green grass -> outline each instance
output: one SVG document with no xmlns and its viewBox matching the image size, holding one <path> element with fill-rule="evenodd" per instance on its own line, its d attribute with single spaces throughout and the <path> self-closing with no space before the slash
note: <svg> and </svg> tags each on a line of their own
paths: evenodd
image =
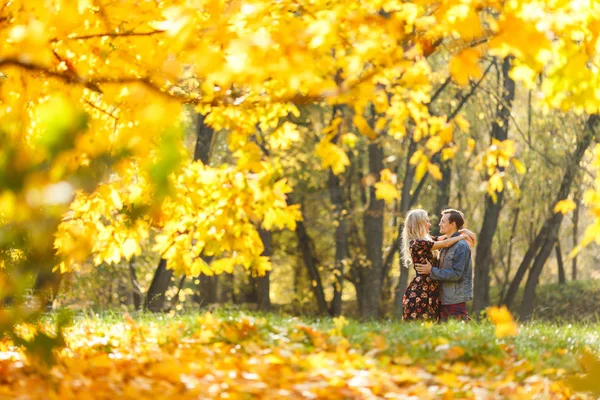
<svg viewBox="0 0 600 400">
<path fill-rule="evenodd" d="M 497 339 L 494 334 L 494 328 L 488 321 L 464 323 L 452 321 L 440 324 L 406 323 L 388 321 L 363 323 L 350 319 L 342 330 L 342 336 L 358 351 L 365 353 L 372 352 L 384 360 L 391 357 L 406 356 L 418 363 L 431 364 L 446 359 L 448 348 L 459 347 L 465 351 L 458 360 L 493 365 L 495 360 L 505 357 L 512 357 L 529 361 L 537 372 L 549 368 L 560 368 L 568 372 L 579 372 L 578 357 L 586 349 L 600 355 L 600 323 L 563 324 L 539 321 L 521 325 L 517 337 Z M 325 340 L 338 340 L 340 335 L 332 333 L 336 326 L 332 318 L 312 319 L 276 314 L 249 313 L 237 310 L 220 309 L 213 315 L 222 322 L 236 324 L 245 319 L 250 320 L 262 342 L 274 346 L 289 342 L 291 336 L 297 333 L 297 326 L 309 326 L 324 334 Z M 159 331 L 158 344 L 165 344 L 176 335 L 179 340 L 188 338 L 200 329 L 199 319 L 204 313 L 188 313 L 177 315 L 141 313 L 133 315 L 136 324 Z M 115 311 L 99 314 L 80 314 L 75 319 L 75 325 L 86 325 L 97 332 L 108 331 L 112 325 L 124 323 L 124 315 Z M 312 341 L 307 339 L 301 342 L 303 350 L 309 352 L 313 350 Z M 213 340 L 226 342 L 232 340 L 224 335 L 218 336 Z M 240 340 L 251 340 L 250 336 Z"/>
</svg>

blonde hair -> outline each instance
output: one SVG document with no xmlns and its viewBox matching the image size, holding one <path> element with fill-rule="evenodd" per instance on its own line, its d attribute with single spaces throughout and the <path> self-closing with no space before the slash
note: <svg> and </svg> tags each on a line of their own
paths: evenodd
<svg viewBox="0 0 600 400">
<path fill-rule="evenodd" d="M 411 240 L 420 239 L 433 240 L 429 234 L 426 224 L 428 219 L 428 215 L 426 211 L 422 209 L 413 209 L 408 212 L 405 219 L 402 234 L 402 253 L 405 263 L 402 265 L 407 268 L 412 264 L 412 257 L 410 253 L 410 246 L 409 244 Z"/>
</svg>

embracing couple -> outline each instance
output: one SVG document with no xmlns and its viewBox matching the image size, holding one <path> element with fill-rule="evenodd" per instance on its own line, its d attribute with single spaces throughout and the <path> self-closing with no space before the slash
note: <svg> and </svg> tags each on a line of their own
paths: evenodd
<svg viewBox="0 0 600 400">
<path fill-rule="evenodd" d="M 403 320 L 430 320 L 435 321 L 453 318 L 468 321 L 469 317 L 466 308 L 466 301 L 472 300 L 472 270 L 471 247 L 475 242 L 475 235 L 470 231 L 463 228 L 465 222 L 463 213 L 453 209 L 443 210 L 439 222 L 440 236 L 433 237 L 429 234 L 431 225 L 426 210 L 415 209 L 408 212 L 403 229 L 403 245 L 404 259 L 408 261 L 405 267 L 414 266 L 417 274 L 408 286 L 403 299 Z"/>
</svg>

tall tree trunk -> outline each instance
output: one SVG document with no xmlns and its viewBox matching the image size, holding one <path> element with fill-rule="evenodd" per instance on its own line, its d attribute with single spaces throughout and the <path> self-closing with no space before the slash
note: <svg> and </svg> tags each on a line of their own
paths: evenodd
<svg viewBox="0 0 600 400">
<path fill-rule="evenodd" d="M 204 123 L 205 116 L 201 114 L 196 114 L 196 128 L 197 138 L 194 153 L 194 161 L 200 161 L 205 165 L 209 163 L 213 144 L 216 136 L 214 130 L 209 126 Z M 205 274 L 200 273 L 196 279 L 198 282 L 194 300 L 202 307 L 218 302 L 218 295 L 219 277 L 214 275 L 210 276 Z M 213 257 L 208 257 L 201 255 L 205 262 L 210 263 Z"/>
<path fill-rule="evenodd" d="M 374 186 L 369 186 L 369 200 L 368 207 L 363 218 L 363 226 L 366 245 L 366 254 L 369 265 L 360 269 L 360 284 L 362 288 L 363 301 L 359 310 L 360 316 L 362 320 L 367 320 L 374 319 L 378 316 L 380 294 L 382 286 L 383 262 L 383 223 L 384 201 L 376 198 Z M 369 173 L 375 175 L 379 181 L 380 172 L 383 168 L 383 149 L 380 143 L 370 143 L 368 147 L 369 161 Z"/>
<path fill-rule="evenodd" d="M 51 310 L 54 300 L 58 293 L 63 274 L 59 271 L 53 271 L 53 266 L 46 266 L 48 267 L 41 268 L 38 273 L 34 285 L 34 291 L 39 297 L 42 306 L 47 310 Z"/>
<path fill-rule="evenodd" d="M 572 234 L 573 247 L 575 248 L 578 244 L 579 238 L 579 234 L 578 230 L 580 207 L 581 202 L 580 195 L 580 190 L 577 190 L 575 196 L 576 209 L 573 211 Z M 577 255 L 575 255 L 572 260 L 572 266 L 571 277 L 572 281 L 577 281 Z"/>
<path fill-rule="evenodd" d="M 584 136 L 578 141 L 576 149 L 574 153 L 570 158 L 555 202 L 550 211 L 552 217 L 549 217 L 548 230 L 546 240 L 536 257 L 529 273 L 520 310 L 520 316 L 522 320 L 527 320 L 531 318 L 533 312 L 536 290 L 543 267 L 558 237 L 558 232 L 564 216 L 562 213 L 553 213 L 554 204 L 567 198 L 570 192 L 571 187 L 579 168 L 579 164 L 585 152 L 596 136 L 596 128 L 599 118 L 597 115 L 591 115 L 587 122 Z"/>
<path fill-rule="evenodd" d="M 342 311 L 342 299 L 344 276 L 344 267 L 345 263 L 349 257 L 349 243 L 347 217 L 347 211 L 344 206 L 344 190 L 339 178 L 330 168 L 329 172 L 328 185 L 330 198 L 332 205 L 332 213 L 335 229 L 335 253 L 334 268 L 333 272 L 334 276 L 334 284 L 333 286 L 334 292 L 331 304 L 330 314 L 334 316 L 339 316 Z M 344 115 L 339 106 L 335 106 L 333 110 L 333 118 L 338 114 Z M 340 134 L 339 130 L 331 142 L 337 143 Z"/>
<path fill-rule="evenodd" d="M 449 206 L 450 199 L 451 177 L 451 172 L 450 163 L 446 161 L 442 161 L 440 164 L 440 169 L 442 173 L 442 180 L 437 181 L 439 191 L 434 208 L 433 213 L 430 217 L 433 219 L 432 226 L 436 226 L 439 221 L 441 212 Z"/>
<path fill-rule="evenodd" d="M 505 305 L 510 308 L 515 299 L 517 293 L 521 283 L 527 272 L 533 260 L 539 251 L 540 248 L 546 239 L 546 235 L 548 230 L 548 221 L 546 221 L 539 232 L 531 243 L 512 280 L 502 302 Z"/>
<path fill-rule="evenodd" d="M 326 315 L 329 313 L 327 304 L 324 293 L 322 281 L 318 269 L 319 262 L 316 257 L 314 244 L 307 232 L 303 221 L 298 221 L 296 225 L 296 229 L 295 231 L 298 242 L 298 248 L 302 256 L 303 261 L 311 280 L 311 287 L 317 303 L 319 314 Z M 288 198 L 288 204 L 295 204 L 294 200 L 290 195 Z"/>
<path fill-rule="evenodd" d="M 347 212 L 344 207 L 343 200 L 343 190 L 340 184 L 340 179 L 329 170 L 329 185 L 330 197 L 333 208 L 333 216 L 335 228 L 335 251 L 334 280 L 334 293 L 331 305 L 331 315 L 340 316 L 342 309 L 342 298 L 344 271 L 344 265 L 349 256 L 348 230 L 347 223 Z"/>
<path fill-rule="evenodd" d="M 486 194 L 485 209 L 482 227 L 479 234 L 476 251 L 475 268 L 473 314 L 476 316 L 489 305 L 490 274 L 491 260 L 491 249 L 493 240 L 497 227 L 499 217 L 502 206 L 503 192 L 498 192 L 496 200 Z M 496 116 L 492 125 L 492 132 L 491 137 L 500 141 L 506 140 L 508 136 L 509 123 L 512 106 L 515 94 L 515 84 L 509 75 L 511 64 L 511 57 L 507 57 L 503 60 L 502 69 L 502 103 L 497 105 Z M 499 167 L 499 171 L 503 171 L 504 167 Z"/>
<path fill-rule="evenodd" d="M 256 277 L 255 281 L 256 283 L 257 305 L 258 310 L 263 311 L 270 311 L 272 306 L 270 296 L 270 271 L 267 271 L 264 276 Z M 272 255 L 272 233 L 263 229 L 259 229 L 259 234 L 263 243 L 264 249 L 262 255 L 270 258 Z"/>
<path fill-rule="evenodd" d="M 138 281 L 134 265 L 134 257 L 132 257 L 129 262 L 129 266 L 130 278 L 132 289 L 132 295 L 134 307 L 136 310 L 140 310 L 142 306 L 143 296 L 141 286 Z"/>
<path fill-rule="evenodd" d="M 562 255 L 560 244 L 560 239 L 557 239 L 555 246 L 556 255 L 558 270 L 558 280 L 559 284 L 565 284 L 566 282 L 566 277 L 564 265 Z"/>
<path fill-rule="evenodd" d="M 194 302 L 198 304 L 201 307 L 205 307 L 211 304 L 217 303 L 219 300 L 218 296 L 219 284 L 219 276 L 214 275 L 210 276 L 204 274 L 200 274 L 194 279 L 199 283 L 197 283 L 195 292 L 193 298 Z"/>
<path fill-rule="evenodd" d="M 234 273 L 224 273 L 220 275 L 213 278 L 218 282 L 215 284 L 216 288 L 217 298 L 216 302 L 221 303 L 230 303 L 235 302 L 235 288 Z"/>
<path fill-rule="evenodd" d="M 155 312 L 162 312 L 164 308 L 166 290 L 167 290 L 171 283 L 171 279 L 173 275 L 173 270 L 166 268 L 167 261 L 165 259 L 161 259 L 156 270 L 150 286 L 147 292 L 145 308 L 150 311 Z"/>
<path fill-rule="evenodd" d="M 512 221 L 511 233 L 509 239 L 506 267 L 505 275 L 500 294 L 499 298 L 503 299 L 508 285 L 510 281 L 510 274 L 512 267 L 512 257 L 514 241 L 518 220 L 519 215 L 521 210 L 521 206 L 519 204 L 514 211 L 513 222 Z"/>
</svg>

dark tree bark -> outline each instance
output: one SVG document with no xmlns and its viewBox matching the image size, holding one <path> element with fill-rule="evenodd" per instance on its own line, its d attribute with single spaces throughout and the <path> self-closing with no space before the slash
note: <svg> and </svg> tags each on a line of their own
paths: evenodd
<svg viewBox="0 0 600 400">
<path fill-rule="evenodd" d="M 579 237 L 578 227 L 579 223 L 580 203 L 581 202 L 580 197 L 580 190 L 577 190 L 575 197 L 576 208 L 573 213 L 572 228 L 572 239 L 574 249 L 578 245 Z M 571 277 L 572 281 L 577 281 L 577 255 L 575 255 L 572 260 L 572 266 Z"/>
<path fill-rule="evenodd" d="M 134 307 L 136 310 L 140 310 L 142 306 L 143 296 L 142 290 L 141 286 L 138 281 L 134 265 L 134 260 L 133 256 L 129 262 L 129 266 L 130 278 L 132 289 L 132 295 Z"/>
<path fill-rule="evenodd" d="M 296 229 L 295 231 L 298 242 L 298 248 L 302 256 L 303 261 L 311 280 L 311 287 L 316 300 L 319 314 L 326 315 L 329 313 L 327 303 L 325 297 L 321 278 L 318 269 L 319 262 L 316 257 L 314 244 L 307 232 L 304 224 L 302 221 L 298 221 L 296 225 Z M 288 204 L 294 204 L 294 200 L 290 197 L 288 197 Z"/>
<path fill-rule="evenodd" d="M 562 255 L 560 244 L 560 240 L 557 240 L 555 245 L 555 249 L 558 268 L 558 280 L 559 284 L 565 284 L 566 282 L 566 277 L 564 265 Z"/>
<path fill-rule="evenodd" d="M 234 288 L 235 284 L 234 279 L 234 275 L 231 273 L 224 273 L 213 278 L 218 282 L 215 284 L 216 288 L 217 298 L 216 302 L 221 303 L 230 303 L 235 302 L 235 293 Z"/>
<path fill-rule="evenodd" d="M 376 198 L 374 186 L 370 186 L 368 207 L 363 218 L 363 226 L 366 245 L 366 254 L 369 265 L 360 269 L 360 282 L 363 300 L 360 305 L 359 313 L 362 320 L 367 320 L 374 319 L 378 316 L 379 306 L 379 300 L 382 286 L 383 266 L 383 223 L 384 201 Z M 374 175 L 379 179 L 380 172 L 383 168 L 383 149 L 380 143 L 370 143 L 368 147 L 369 161 L 369 173 Z"/>
<path fill-rule="evenodd" d="M 195 278 L 198 282 L 196 288 L 193 298 L 195 303 L 196 303 L 201 307 L 205 307 L 218 302 L 219 276 L 214 275 L 210 276 L 204 274 L 200 274 Z"/>
<path fill-rule="evenodd" d="M 264 276 L 256 277 L 255 281 L 256 283 L 257 306 L 258 310 L 265 311 L 270 311 L 272 306 L 270 298 L 270 270 Z M 260 229 L 259 234 L 263 243 L 264 248 L 262 256 L 272 257 L 272 232 Z"/>
<path fill-rule="evenodd" d="M 558 237 L 558 232 L 564 216 L 562 213 L 554 213 L 551 209 L 548 225 L 547 234 L 544 242 L 532 265 L 527 281 L 520 310 L 520 318 L 523 320 L 528 320 L 532 317 L 535 299 L 535 293 L 543 267 L 547 260 Z M 592 142 L 596 137 L 596 129 L 599 118 L 597 115 L 591 115 L 587 121 L 584 136 L 578 142 L 575 151 L 571 156 L 566 168 L 557 197 L 552 209 L 557 202 L 567 198 L 570 192 L 571 187 L 579 168 L 579 164 L 585 152 Z"/>
<path fill-rule="evenodd" d="M 175 294 L 171 300 L 171 302 L 169 306 L 169 307 L 164 311 L 169 312 L 176 306 L 179 301 L 179 296 L 184 284 L 186 279 L 186 275 L 183 275 L 180 279 L 178 284 L 177 286 L 177 290 Z"/>
<path fill-rule="evenodd" d="M 490 274 L 491 260 L 491 249 L 493 240 L 497 227 L 499 217 L 502 206 L 503 192 L 499 192 L 495 201 L 492 197 L 486 195 L 484 216 L 482 226 L 478 236 L 478 242 L 476 250 L 474 288 L 473 314 L 476 316 L 489 305 Z M 491 137 L 501 141 L 506 140 L 508 136 L 508 131 L 511 111 L 515 93 L 515 84 L 509 75 L 511 64 L 511 58 L 508 57 L 503 60 L 502 69 L 502 103 L 498 104 L 496 112 L 496 117 L 492 125 L 492 130 Z M 500 167 L 501 172 L 504 168 Z"/>
<path fill-rule="evenodd" d="M 41 305 L 47 310 L 51 310 L 54 300 L 58 293 L 63 274 L 58 271 L 53 271 L 52 265 L 47 267 L 41 268 L 36 277 L 34 285 L 34 291 L 39 297 Z"/>
<path fill-rule="evenodd" d="M 340 316 L 342 309 L 342 299 L 344 276 L 344 265 L 349 256 L 349 245 L 347 217 L 347 211 L 344 206 L 344 188 L 341 184 L 340 179 L 330 168 L 329 172 L 328 185 L 330 198 L 332 205 L 332 213 L 335 229 L 335 253 L 334 268 L 333 272 L 334 276 L 334 283 L 333 287 L 334 291 L 330 309 L 330 314 L 334 316 Z M 332 112 L 334 117 L 338 114 L 338 110 L 341 111 L 337 105 Z M 337 143 L 339 136 L 339 131 L 331 142 Z"/>
<path fill-rule="evenodd" d="M 436 226 L 439 222 L 441 211 L 449 207 L 450 198 L 451 178 L 451 170 L 449 162 L 440 162 L 440 170 L 442 174 L 442 180 L 438 181 L 438 194 L 432 215 L 430 216 L 432 220 L 432 226 Z"/>
<path fill-rule="evenodd" d="M 204 123 L 205 116 L 201 114 L 197 114 L 196 126 L 197 138 L 194 153 L 194 161 L 200 161 L 204 164 L 208 164 L 214 141 L 216 135 L 213 129 Z M 217 296 L 219 283 L 219 277 L 214 275 L 211 276 L 200 273 L 197 278 L 199 282 L 197 286 L 197 292 L 194 296 L 195 301 L 203 307 L 218 302 Z M 210 263 L 212 259 L 202 255 L 205 262 Z"/>
<path fill-rule="evenodd" d="M 344 207 L 343 200 L 343 190 L 338 176 L 334 175 L 332 171 L 329 171 L 329 186 L 330 198 L 332 203 L 333 213 L 333 217 L 335 228 L 335 251 L 334 280 L 334 293 L 331 305 L 331 315 L 340 316 L 342 309 L 342 298 L 344 275 L 344 265 L 349 256 L 348 228 L 347 223 L 347 212 Z"/>
<path fill-rule="evenodd" d="M 537 254 L 541 246 L 546 239 L 546 235 L 548 230 L 548 221 L 545 223 L 530 245 L 514 276 L 504 297 L 502 303 L 508 307 L 511 307 L 513 303 L 521 283 L 527 272 L 534 258 Z"/>
<path fill-rule="evenodd" d="M 173 270 L 165 268 L 167 263 L 165 259 L 161 259 L 156 270 L 150 286 L 147 292 L 146 299 L 145 308 L 150 311 L 155 312 L 162 312 L 164 308 L 165 298 L 165 293 L 171 283 L 171 279 L 173 275 Z"/>
<path fill-rule="evenodd" d="M 507 287 L 510 281 L 510 275 L 512 267 L 512 257 L 514 241 L 519 216 L 521 209 L 520 204 L 514 211 L 510 237 L 509 239 L 507 257 L 506 268 L 504 280 L 502 284 L 500 295 L 500 299 L 504 298 Z"/>
</svg>

